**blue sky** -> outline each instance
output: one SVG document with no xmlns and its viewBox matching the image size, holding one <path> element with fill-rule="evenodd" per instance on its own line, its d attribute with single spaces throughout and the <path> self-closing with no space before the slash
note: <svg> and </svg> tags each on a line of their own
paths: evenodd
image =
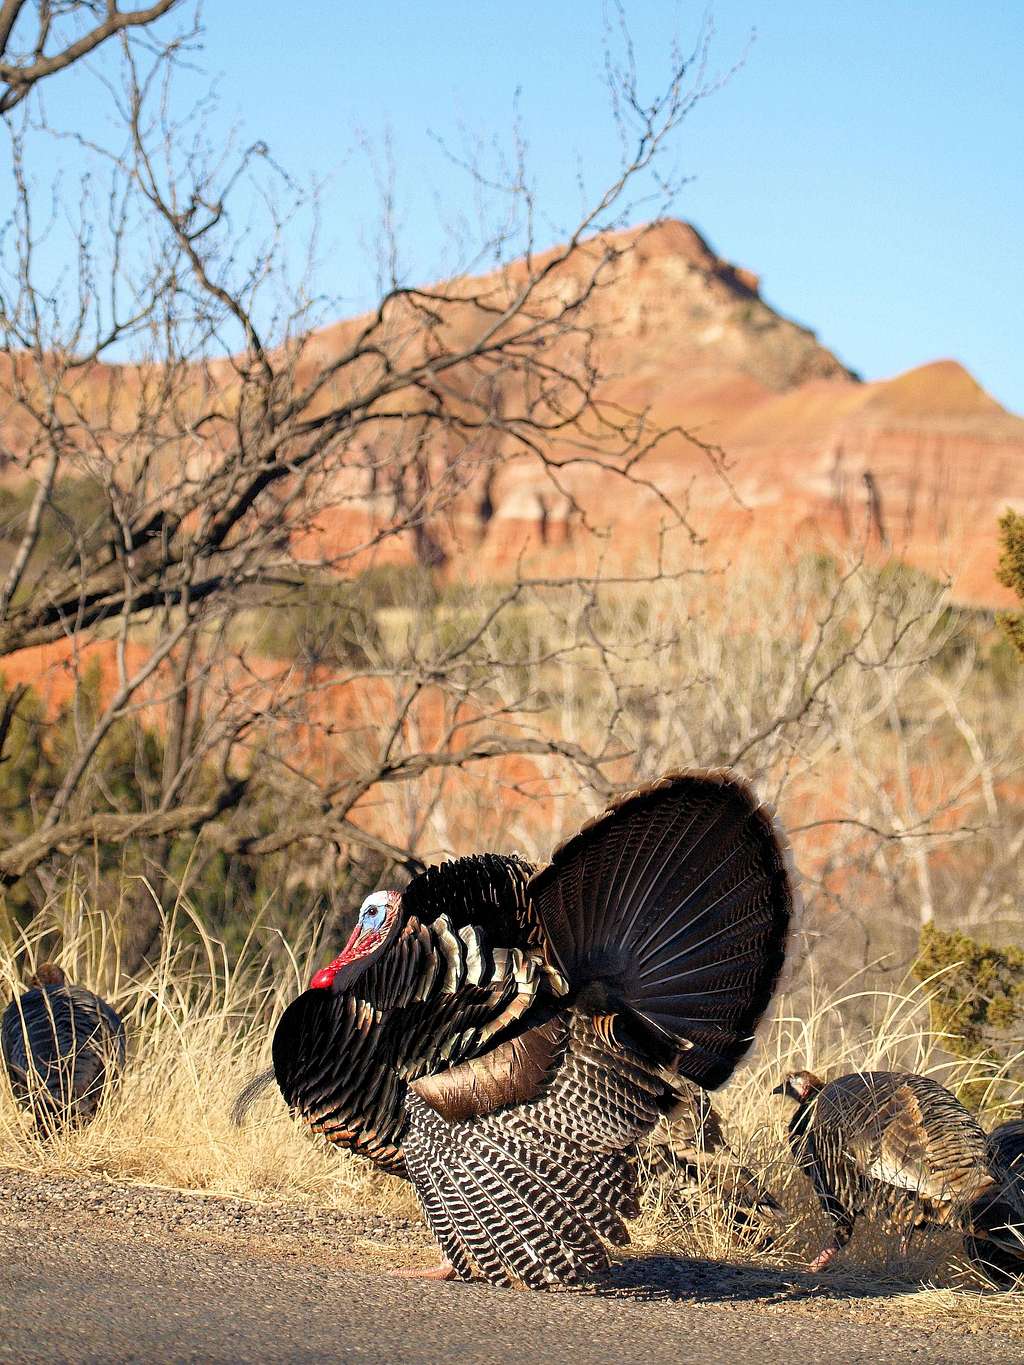
<svg viewBox="0 0 1024 1365">
<path fill-rule="evenodd" d="M 938 357 L 958 358 L 1003 404 L 1024 413 L 1024 79 L 1024 2 L 1013 0 L 716 0 L 711 67 L 742 66 L 722 88 L 694 111 L 676 136 L 672 162 L 691 177 L 674 210 L 697 225 L 721 254 L 758 272 L 768 302 L 814 328 L 825 343 L 868 378 L 883 377 Z M 603 0 L 398 0 L 380 7 L 325 0 L 209 2 L 205 14 L 205 64 L 219 79 L 224 127 L 236 121 L 248 139 L 262 138 L 296 178 L 325 177 L 322 285 L 345 306 L 364 306 L 373 293 L 372 253 L 376 208 L 373 167 L 361 144 L 392 140 L 404 267 L 409 278 L 430 279 L 446 261 L 441 225 L 472 205 L 464 179 L 444 160 L 430 132 L 458 145 L 464 128 L 483 138 L 507 138 L 517 89 L 531 172 L 548 219 L 540 234 L 554 241 L 578 211 L 577 169 L 595 190 L 615 167 L 616 152 L 602 77 Z M 641 73 L 651 90 L 665 71 L 667 46 L 676 33 L 690 47 L 705 7 L 663 0 L 626 0 Z"/>
</svg>

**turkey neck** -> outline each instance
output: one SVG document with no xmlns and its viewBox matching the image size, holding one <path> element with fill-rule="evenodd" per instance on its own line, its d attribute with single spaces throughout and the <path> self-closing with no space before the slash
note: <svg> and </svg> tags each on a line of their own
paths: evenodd
<svg viewBox="0 0 1024 1365">
<path fill-rule="evenodd" d="M 791 1150 L 798 1159 L 805 1149 L 807 1133 L 813 1117 L 815 1098 L 800 1101 L 796 1112 L 791 1119 L 788 1125 L 788 1136 Z"/>
</svg>

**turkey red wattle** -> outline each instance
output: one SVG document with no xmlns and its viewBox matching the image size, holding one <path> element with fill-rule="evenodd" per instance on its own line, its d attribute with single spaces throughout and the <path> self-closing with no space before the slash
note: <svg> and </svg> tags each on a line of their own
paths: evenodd
<svg viewBox="0 0 1024 1365">
<path fill-rule="evenodd" d="M 372 930 L 365 933 L 357 926 L 342 952 L 329 964 L 324 968 L 319 970 L 310 980 L 310 989 L 328 989 L 332 986 L 337 972 L 344 966 L 365 956 L 379 945 L 382 936 L 380 931 Z"/>
<path fill-rule="evenodd" d="M 309 989 L 330 989 L 339 966 L 343 965 L 337 960 L 315 973 L 309 984 Z"/>
</svg>

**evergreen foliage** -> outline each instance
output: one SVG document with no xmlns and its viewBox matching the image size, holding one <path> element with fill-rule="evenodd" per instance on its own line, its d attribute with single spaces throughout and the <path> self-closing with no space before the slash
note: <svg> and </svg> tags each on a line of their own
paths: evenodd
<svg viewBox="0 0 1024 1365">
<path fill-rule="evenodd" d="M 997 575 L 999 582 L 1013 591 L 1020 601 L 1024 602 L 1024 516 L 1008 509 L 999 520 L 1001 547 Z M 1020 658 L 1024 659 L 1024 614 L 1018 611 L 1003 611 L 997 617 L 1003 631 Z"/>
<path fill-rule="evenodd" d="M 265 922 L 292 937 L 307 920 L 328 914 L 346 924 L 351 909 L 388 877 L 384 859 L 376 855 L 351 856 L 339 867 L 316 862 L 304 867 L 294 850 L 264 857 L 225 853 L 187 832 L 165 843 L 148 839 L 115 845 L 99 843 L 78 859 L 53 858 L 41 886 L 35 873 L 0 891 L 0 936 L 9 936 L 16 926 L 26 926 L 47 896 L 47 890 L 74 866 L 74 875 L 92 883 L 91 898 L 114 914 L 118 906 L 131 913 L 132 906 L 123 904 L 126 895 L 141 903 L 163 882 L 156 871 L 163 870 L 172 895 L 179 888 L 207 931 L 219 937 L 233 957 L 244 942 L 254 914 L 263 911 Z M 0 768 L 0 822 L 8 839 L 31 835 L 77 754 L 77 733 L 90 730 L 100 709 L 100 675 L 95 667 L 87 671 L 75 697 L 48 716 L 40 696 L 30 688 L 17 706 Z M 165 743 L 163 733 L 134 716 L 117 721 L 105 738 L 76 801 L 92 812 L 136 813 L 156 808 L 159 802 Z M 233 818 L 252 839 L 272 832 L 279 824 L 281 795 L 255 776 Z M 200 803 L 216 789 L 216 773 L 211 770 L 196 782 L 192 797 Z M 9 693 L 0 677 L 0 707 Z"/>
<path fill-rule="evenodd" d="M 928 982 L 934 993 L 930 1005 L 932 1027 L 948 1051 L 957 1056 L 999 1066 L 1024 1046 L 1024 949 L 1016 947 L 997 948 L 957 931 L 943 931 L 930 922 L 922 928 L 919 955 L 912 970 L 919 981 Z M 988 1083 L 982 1079 L 966 1082 L 961 1088 L 960 1099 L 976 1105 L 982 1101 Z"/>
</svg>

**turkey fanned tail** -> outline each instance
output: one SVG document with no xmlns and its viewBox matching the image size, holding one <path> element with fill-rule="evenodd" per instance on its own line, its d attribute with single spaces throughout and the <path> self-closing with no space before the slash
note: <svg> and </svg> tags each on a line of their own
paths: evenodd
<svg viewBox="0 0 1024 1365">
<path fill-rule="evenodd" d="M 533 877 L 529 886 L 554 962 L 572 987 L 584 988 L 610 1012 L 625 1011 L 644 1037 L 682 1052 L 677 1071 L 707 1089 L 725 1082 L 752 1043 L 754 1033 L 777 987 L 797 902 L 785 845 L 769 813 L 743 782 L 723 771 L 671 773 L 645 789 L 628 794 L 556 850 L 549 865 Z"/>
</svg>

